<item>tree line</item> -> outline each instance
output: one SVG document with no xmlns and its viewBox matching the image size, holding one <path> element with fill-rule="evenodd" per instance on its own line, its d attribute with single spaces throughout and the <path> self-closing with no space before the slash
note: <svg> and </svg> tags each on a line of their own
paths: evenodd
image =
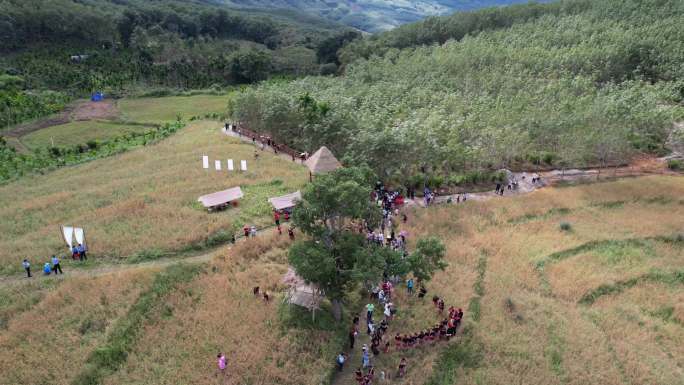
<svg viewBox="0 0 684 385">
<path fill-rule="evenodd" d="M 324 144 L 352 164 L 367 164 L 384 179 L 403 183 L 417 173 L 447 176 L 531 166 L 558 167 L 621 164 L 638 152 L 661 154 L 667 152 L 666 141 L 674 121 L 683 117 L 684 76 L 684 10 L 677 2 L 662 0 L 655 7 L 636 0 L 609 0 L 598 2 L 576 0 L 550 4 L 535 4 L 475 12 L 478 18 L 493 14 L 511 22 L 497 28 L 477 28 L 478 32 L 437 44 L 414 45 L 409 35 L 399 48 L 382 42 L 402 39 L 406 30 L 426 28 L 430 20 L 371 38 L 358 39 L 338 50 L 343 64 L 346 50 L 354 46 L 381 44 L 372 55 L 358 57 L 346 65 L 343 77 L 309 77 L 289 82 L 266 82 L 239 92 L 230 101 L 230 114 L 257 130 L 271 133 L 275 140 L 310 151 Z"/>
</svg>

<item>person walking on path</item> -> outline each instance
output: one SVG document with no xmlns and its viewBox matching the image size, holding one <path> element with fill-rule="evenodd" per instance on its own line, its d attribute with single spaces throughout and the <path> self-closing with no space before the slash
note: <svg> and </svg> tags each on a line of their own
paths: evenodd
<svg viewBox="0 0 684 385">
<path fill-rule="evenodd" d="M 24 259 L 22 263 L 22 265 L 25 270 L 27 274 L 27 278 L 31 278 L 32 277 L 30 269 L 30 262 L 26 259 Z"/>
<path fill-rule="evenodd" d="M 51 258 L 52 265 L 52 269 L 55 273 L 55 275 L 59 274 L 63 274 L 63 272 L 61 268 L 60 261 L 54 254 Z"/>
<path fill-rule="evenodd" d="M 337 357 L 336 361 L 340 372 L 343 371 L 345 360 L 346 362 L 346 355 L 342 352 L 340 352 Z"/>
<path fill-rule="evenodd" d="M 366 305 L 367 315 L 367 321 L 372 321 L 372 317 L 375 305 L 371 303 L 369 303 Z"/>
<path fill-rule="evenodd" d="M 413 293 L 414 286 L 414 282 L 412 278 L 410 278 L 407 282 L 407 292 L 410 297 Z"/>
<path fill-rule="evenodd" d="M 350 349 L 354 349 L 355 339 L 358 334 L 358 330 L 356 326 L 357 325 L 352 325 L 352 327 L 350 330 L 349 335 Z"/>
<path fill-rule="evenodd" d="M 362 350 L 362 366 L 364 369 L 370 366 L 370 361 L 369 356 L 368 349 L 367 345 L 364 344 Z"/>
</svg>

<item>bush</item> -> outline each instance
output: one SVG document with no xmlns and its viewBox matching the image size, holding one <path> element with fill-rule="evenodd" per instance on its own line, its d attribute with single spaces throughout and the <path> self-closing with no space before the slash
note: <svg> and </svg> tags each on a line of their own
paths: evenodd
<svg viewBox="0 0 684 385">
<path fill-rule="evenodd" d="M 98 142 L 95 140 L 89 140 L 86 144 L 90 150 L 92 150 L 97 149 L 98 145 Z"/>
<path fill-rule="evenodd" d="M 684 170 L 684 161 L 676 159 L 672 159 L 668 160 L 667 165 L 668 169 L 675 171 L 679 171 Z"/>
<path fill-rule="evenodd" d="M 572 227 L 570 223 L 566 222 L 561 222 L 560 225 L 560 229 L 567 232 L 572 230 Z"/>
</svg>

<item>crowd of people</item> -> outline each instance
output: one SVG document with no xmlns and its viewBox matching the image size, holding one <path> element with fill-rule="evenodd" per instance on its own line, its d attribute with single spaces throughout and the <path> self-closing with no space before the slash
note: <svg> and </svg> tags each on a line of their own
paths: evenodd
<svg viewBox="0 0 684 385">
<path fill-rule="evenodd" d="M 392 299 L 394 291 L 394 287 L 391 281 L 385 280 L 378 288 L 371 291 L 371 296 L 377 299 L 378 305 L 385 309 L 381 320 L 378 324 L 374 320 L 376 304 L 371 302 L 366 305 L 366 332 L 371 338 L 370 346 L 364 344 L 361 348 L 361 366 L 356 370 L 355 377 L 359 385 L 371 385 L 375 377 L 375 371 L 371 358 L 382 353 L 388 354 L 392 350 L 390 340 L 387 336 L 387 331 L 396 311 Z M 455 335 L 463 316 L 463 309 L 452 307 L 448 309 L 447 316 L 433 326 L 413 333 L 404 334 L 396 333 L 394 337 L 394 351 L 398 352 L 420 346 L 431 345 L 438 341 L 447 341 Z M 359 324 L 360 318 L 357 314 L 353 319 L 349 335 L 350 349 L 354 349 L 356 339 L 359 334 Z M 444 299 L 434 295 L 432 301 L 439 315 L 444 315 L 445 306 Z M 407 359 L 402 357 L 396 374 L 400 377 L 405 375 L 408 363 Z M 338 369 L 342 370 L 347 360 L 346 354 L 340 353 L 336 358 Z M 415 295 L 413 279 L 407 279 L 406 284 L 407 292 L 409 296 Z M 428 291 L 421 284 L 417 296 L 422 299 Z M 380 371 L 380 377 L 385 379 L 386 372 Z"/>
</svg>

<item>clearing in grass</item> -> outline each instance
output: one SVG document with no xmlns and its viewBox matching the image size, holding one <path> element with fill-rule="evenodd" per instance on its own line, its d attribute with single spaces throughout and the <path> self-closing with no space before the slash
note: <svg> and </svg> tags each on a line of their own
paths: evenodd
<svg viewBox="0 0 684 385">
<path fill-rule="evenodd" d="M 24 136 L 20 139 L 23 144 L 32 150 L 48 147 L 64 147 L 82 144 L 86 144 L 93 141 L 105 141 L 131 133 L 139 133 L 154 129 L 154 126 L 147 124 L 128 124 L 109 121 L 75 121 L 65 124 L 53 126 L 36 131 Z"/>
</svg>

